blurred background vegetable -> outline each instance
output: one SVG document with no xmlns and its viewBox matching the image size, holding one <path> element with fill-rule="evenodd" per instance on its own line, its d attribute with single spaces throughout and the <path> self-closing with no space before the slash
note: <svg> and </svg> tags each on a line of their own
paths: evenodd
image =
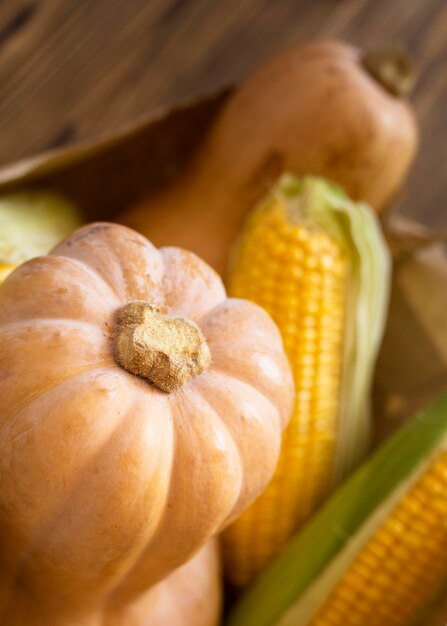
<svg viewBox="0 0 447 626">
<path fill-rule="evenodd" d="M 16 266 L 13 264 L 4 263 L 0 263 L 0 283 L 11 273 Z"/>
<path fill-rule="evenodd" d="M 158 245 L 176 244 L 194 251 L 221 273 L 225 272 L 229 250 L 248 211 L 283 172 L 320 175 L 341 185 L 353 200 L 366 200 L 378 211 L 383 210 L 399 193 L 414 157 L 418 141 L 418 133 L 413 113 L 404 96 L 412 77 L 411 66 L 402 53 L 390 50 L 374 55 L 369 55 L 345 43 L 332 41 L 318 41 L 296 47 L 264 64 L 239 86 L 220 111 L 198 152 L 186 168 L 184 175 L 159 193 L 148 197 L 142 203 L 118 216 L 118 220 L 143 233 Z"/>
<path fill-rule="evenodd" d="M 81 224 L 81 217 L 79 211 L 69 200 L 51 192 L 31 191 L 24 191 L 6 195 L 0 196 L 0 281 L 4 279 L 15 266 L 33 257 L 46 254 L 58 243 L 67 236 Z"/>
</svg>

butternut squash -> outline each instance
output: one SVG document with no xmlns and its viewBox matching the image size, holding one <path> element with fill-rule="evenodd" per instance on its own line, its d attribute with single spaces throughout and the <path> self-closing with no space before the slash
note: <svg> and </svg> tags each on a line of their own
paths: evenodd
<svg viewBox="0 0 447 626">
<path fill-rule="evenodd" d="M 293 49 L 268 62 L 245 81 L 225 103 L 203 143 L 181 177 L 173 184 L 152 195 L 119 216 L 118 220 L 148 236 L 157 245 L 175 244 L 194 251 L 222 274 L 225 270 L 229 250 L 248 211 L 283 172 L 319 175 L 340 184 L 353 200 L 365 200 L 379 212 L 389 205 L 401 188 L 415 154 L 418 141 L 418 132 L 413 112 L 403 96 L 411 84 L 411 72 L 404 58 L 394 51 L 368 57 L 355 47 L 336 41 L 317 41 Z"/>
</svg>

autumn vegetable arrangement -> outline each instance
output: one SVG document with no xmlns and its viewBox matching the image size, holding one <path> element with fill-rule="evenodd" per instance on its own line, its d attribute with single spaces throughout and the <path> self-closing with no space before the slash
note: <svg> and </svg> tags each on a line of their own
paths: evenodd
<svg viewBox="0 0 447 626">
<path fill-rule="evenodd" d="M 368 55 L 340 42 L 317 42 L 294 49 L 266 64 L 227 98 L 197 149 L 177 178 L 117 215 L 115 221 L 86 224 L 70 199 L 40 190 L 15 192 L 0 198 L 0 340 L 0 626 L 217 626 L 222 623 L 221 581 L 224 575 L 232 591 L 225 619 L 230 626 L 406 626 L 423 622 L 430 606 L 446 588 L 447 512 L 447 401 L 444 395 L 371 455 L 373 373 L 387 318 L 392 258 L 377 214 L 389 206 L 404 182 L 417 147 L 417 125 L 405 97 L 414 76 L 404 54 L 394 49 Z"/>
</svg>

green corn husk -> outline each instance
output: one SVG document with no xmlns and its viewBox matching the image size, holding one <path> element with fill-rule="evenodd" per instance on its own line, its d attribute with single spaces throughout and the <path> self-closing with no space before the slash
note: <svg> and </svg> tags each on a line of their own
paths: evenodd
<svg viewBox="0 0 447 626">
<path fill-rule="evenodd" d="M 229 617 L 227 626 L 311 626 L 318 624 L 352 626 L 360 624 L 371 626 L 410 626 L 424 624 L 424 612 L 440 593 L 445 593 L 447 580 L 447 394 L 444 394 L 387 442 L 343 484 L 327 503 L 294 539 L 267 571 L 242 598 Z M 373 538 L 381 537 L 385 523 L 397 533 L 395 541 L 391 541 L 388 553 L 377 559 L 376 572 L 357 591 L 352 605 L 342 617 L 336 613 L 330 600 L 340 596 L 339 580 L 349 571 L 351 583 L 354 571 L 359 571 L 359 555 L 366 554 L 365 548 Z M 382 588 L 382 598 L 377 593 L 379 582 L 397 554 L 402 558 L 390 582 Z M 384 617 L 384 604 L 394 607 L 388 618 Z M 404 505 L 414 512 L 408 518 L 403 518 Z M 436 470 L 434 480 L 429 473 Z M 345 607 L 348 597 L 344 591 Z M 357 613 L 364 610 L 363 618 Z"/>
</svg>

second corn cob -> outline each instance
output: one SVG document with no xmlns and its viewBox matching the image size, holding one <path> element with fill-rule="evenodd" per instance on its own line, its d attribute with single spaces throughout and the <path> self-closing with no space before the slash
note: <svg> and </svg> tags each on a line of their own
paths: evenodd
<svg viewBox="0 0 447 626">
<path fill-rule="evenodd" d="M 367 626 L 424 626 L 426 610 L 437 597 L 447 591 L 447 396 L 446 394 L 390 440 L 353 475 L 292 541 L 285 551 L 244 597 L 230 618 L 230 626 Z"/>
<path fill-rule="evenodd" d="M 57 244 L 81 224 L 81 217 L 76 207 L 67 199 L 54 193 L 46 191 L 22 191 L 0 196 L 0 271 L 5 269 L 5 265 L 20 264 L 36 256 L 46 254 Z"/>
<path fill-rule="evenodd" d="M 76 208 L 70 201 L 52 192 L 34 191 L 26 191 L 7 194 L 0 197 L 0 284 L 16 266 L 36 256 L 46 254 L 60 241 L 81 224 L 81 219 Z"/>
<path fill-rule="evenodd" d="M 12 272 L 15 267 L 15 265 L 13 264 L 0 262 L 0 283 L 4 281 L 7 276 Z"/>
<path fill-rule="evenodd" d="M 383 324 L 387 298 L 389 261 L 375 218 L 367 208 L 350 203 L 339 191 L 321 180 L 312 178 L 301 180 L 286 175 L 268 200 L 251 216 L 236 252 L 229 281 L 229 292 L 233 296 L 251 299 L 265 308 L 273 317 L 281 331 L 295 379 L 296 401 L 292 420 L 284 436 L 280 460 L 272 481 L 263 494 L 223 535 L 224 557 L 228 576 L 232 583 L 241 586 L 247 584 L 283 547 L 292 534 L 324 498 L 336 481 L 355 465 L 366 449 L 368 433 L 368 408 L 366 403 L 374 358 Z M 354 384 L 359 393 L 351 393 Z M 375 307 L 370 301 L 375 298 Z"/>
</svg>

